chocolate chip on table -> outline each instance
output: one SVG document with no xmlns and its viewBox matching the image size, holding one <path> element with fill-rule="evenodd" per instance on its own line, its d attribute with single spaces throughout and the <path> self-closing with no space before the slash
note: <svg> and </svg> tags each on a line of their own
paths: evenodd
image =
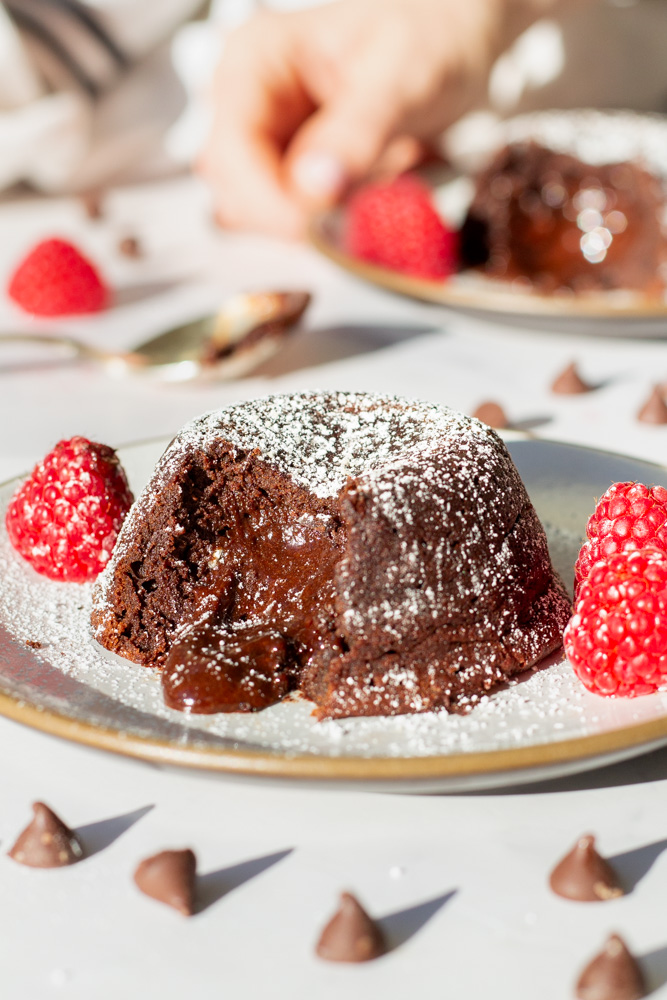
<svg viewBox="0 0 667 1000">
<path fill-rule="evenodd" d="M 36 640 L 26 639 L 25 641 L 25 645 L 30 648 L 35 649 L 42 649 L 43 643 Z"/>
<path fill-rule="evenodd" d="M 595 849 L 595 838 L 591 835 L 586 835 L 579 838 L 572 850 L 556 865 L 549 877 L 549 884 L 554 893 L 565 898 L 580 901 L 604 901 L 622 896 L 624 893 L 616 873 L 609 863 Z"/>
<path fill-rule="evenodd" d="M 577 1000 L 639 1000 L 646 995 L 646 986 L 642 972 L 636 960 L 620 937 L 613 933 L 607 940 L 602 950 L 584 969 L 580 975 L 575 987 Z"/>
<path fill-rule="evenodd" d="M 196 873 L 196 856 L 190 848 L 180 850 L 165 850 L 140 862 L 134 874 L 135 884 L 144 894 L 175 909 L 185 916 L 191 916 L 194 912 L 194 904 Z"/>
<path fill-rule="evenodd" d="M 129 258 L 138 258 L 143 256 L 143 251 L 142 246 L 138 238 L 131 236 L 127 236 L 120 240 L 118 244 L 118 250 L 120 254 Z"/>
<path fill-rule="evenodd" d="M 81 201 L 86 215 L 90 220 L 96 221 L 102 219 L 104 215 L 103 198 L 101 192 L 92 191 L 84 193 L 81 197 Z"/>
<path fill-rule="evenodd" d="M 551 391 L 557 394 L 580 394 L 593 391 L 597 387 L 584 381 L 579 373 L 575 362 L 572 362 L 555 378 L 551 385 Z"/>
<path fill-rule="evenodd" d="M 14 860 L 23 865 L 38 868 L 51 868 L 62 867 L 73 864 L 82 859 L 84 855 L 82 846 L 75 834 L 48 806 L 41 802 L 35 802 L 32 807 L 34 815 L 32 820 L 21 833 L 8 854 Z"/>
<path fill-rule="evenodd" d="M 350 892 L 342 892 L 339 908 L 323 929 L 316 947 L 316 954 L 327 961 L 354 963 L 369 961 L 379 957 L 385 953 L 387 949 L 383 934 L 379 927 L 366 912 L 356 898 Z"/>
<path fill-rule="evenodd" d="M 475 410 L 472 415 L 476 419 L 495 429 L 505 429 L 510 427 L 510 421 L 501 405 L 494 401 L 484 401 Z"/>
<path fill-rule="evenodd" d="M 667 406 L 660 385 L 655 385 L 650 394 L 644 402 L 637 414 L 637 419 L 641 422 L 656 425 L 667 424 Z"/>
</svg>

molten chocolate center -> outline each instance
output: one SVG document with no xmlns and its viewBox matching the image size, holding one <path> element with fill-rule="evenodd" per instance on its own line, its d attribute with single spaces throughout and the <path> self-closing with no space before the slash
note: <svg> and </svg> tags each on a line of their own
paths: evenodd
<svg viewBox="0 0 667 1000">
<path fill-rule="evenodd" d="M 334 630 L 334 568 L 340 557 L 341 532 L 336 518 L 324 513 L 273 502 L 268 492 L 254 490 L 234 512 L 227 511 L 226 522 L 209 562 L 210 572 L 201 589 L 198 609 L 205 609 L 202 621 L 195 610 L 193 624 L 171 645 L 162 676 L 165 700 L 169 707 L 199 713 L 258 711 L 281 700 L 295 684 L 298 672 L 312 657 L 338 645 Z"/>
</svg>

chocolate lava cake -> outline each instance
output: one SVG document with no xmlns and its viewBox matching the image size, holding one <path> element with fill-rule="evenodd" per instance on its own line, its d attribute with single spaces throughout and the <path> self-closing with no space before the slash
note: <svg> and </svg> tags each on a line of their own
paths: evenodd
<svg viewBox="0 0 667 1000">
<path fill-rule="evenodd" d="M 488 276 L 507 280 L 524 279 L 542 294 L 565 289 L 578 292 L 624 289 L 639 290 L 648 296 L 661 294 L 665 288 L 664 269 L 667 258 L 667 232 L 665 228 L 665 192 L 660 178 L 635 161 L 591 165 L 568 153 L 553 150 L 533 141 L 519 141 L 503 147 L 476 179 L 475 193 L 462 229 L 462 254 L 467 265 L 480 267 Z"/>
<path fill-rule="evenodd" d="M 95 637 L 104 647 L 134 661 L 161 669 L 165 699 L 171 707 L 194 712 L 253 711 L 271 704 L 298 688 L 315 703 L 318 718 L 404 714 L 439 709 L 464 710 L 486 693 L 558 648 L 571 605 L 550 561 L 545 534 L 505 446 L 494 431 L 475 420 L 438 405 L 359 393 L 309 393 L 271 397 L 235 405 L 194 420 L 166 449 L 149 484 L 126 519 L 111 560 L 95 588 L 92 621 Z"/>
</svg>

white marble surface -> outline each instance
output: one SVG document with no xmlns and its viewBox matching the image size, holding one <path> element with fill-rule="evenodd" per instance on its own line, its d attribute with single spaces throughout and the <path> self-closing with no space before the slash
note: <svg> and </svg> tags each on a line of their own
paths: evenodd
<svg viewBox="0 0 667 1000">
<path fill-rule="evenodd" d="M 3 998 L 197 997 L 276 998 L 460 997 L 523 1000 L 569 998 L 578 970 L 614 929 L 642 956 L 658 996 L 667 996 L 667 932 L 662 918 L 667 877 L 667 750 L 578 778 L 496 794 L 416 798 L 218 779 L 164 770 L 90 751 L 0 720 L 0 966 Z M 489 396 L 501 401 L 515 421 L 549 418 L 534 433 L 637 455 L 661 463 L 667 459 L 667 429 L 639 425 L 633 416 L 653 381 L 667 378 L 667 351 L 662 341 L 541 333 L 466 319 L 365 288 L 307 250 L 249 236 L 220 236 L 207 223 L 205 198 L 193 183 L 181 180 L 159 188 L 119 192 L 110 197 L 104 223 L 88 223 L 76 202 L 12 201 L 0 204 L 0 288 L 21 251 L 43 235 L 69 235 L 91 251 L 118 289 L 121 305 L 95 320 L 62 323 L 62 328 L 106 346 L 128 347 L 221 294 L 249 287 L 306 286 L 317 295 L 307 326 L 265 373 L 229 386 L 169 386 L 113 380 L 91 366 L 57 364 L 21 347 L 0 350 L 0 479 L 27 470 L 58 438 L 79 433 L 115 444 L 171 433 L 194 414 L 234 399 L 282 389 L 325 387 L 390 391 L 442 401 L 468 411 Z M 313 941 L 343 888 L 355 890 L 371 912 L 382 918 L 455 892 L 411 935 L 382 960 L 362 967 L 330 967 L 312 956 Z M 121 835 L 75 868 L 43 872 L 22 869 L 3 855 L 41 797 L 78 828 L 154 805 Z M 137 894 L 130 875 L 139 859 L 164 847 L 193 846 L 204 874 L 289 849 L 293 852 L 238 885 L 261 864 L 204 881 L 212 905 L 189 921 Z M 569 903 L 552 896 L 545 885 L 549 868 L 581 833 L 597 832 L 603 853 L 622 856 L 618 867 L 636 887 L 623 899 L 599 905 Z M 574 357 L 586 377 L 605 386 L 586 397 L 555 397 L 548 388 L 553 375 Z M 138 262 L 116 254 L 117 239 L 130 232 L 139 236 L 148 253 Z M 38 327 L 0 300 L 0 332 Z M 404 938 L 417 924 L 407 914 L 386 924 Z M 87 833 L 89 848 L 116 830 L 120 822 Z"/>
</svg>

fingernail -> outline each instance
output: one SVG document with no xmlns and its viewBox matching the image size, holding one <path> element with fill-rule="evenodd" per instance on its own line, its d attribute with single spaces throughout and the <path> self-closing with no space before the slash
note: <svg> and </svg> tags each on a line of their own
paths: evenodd
<svg viewBox="0 0 667 1000">
<path fill-rule="evenodd" d="M 345 184 L 345 172 L 341 163 L 330 154 L 312 151 L 303 154 L 296 158 L 292 166 L 292 176 L 294 184 L 307 197 L 316 200 L 328 200 L 337 197 L 342 191 Z"/>
</svg>

